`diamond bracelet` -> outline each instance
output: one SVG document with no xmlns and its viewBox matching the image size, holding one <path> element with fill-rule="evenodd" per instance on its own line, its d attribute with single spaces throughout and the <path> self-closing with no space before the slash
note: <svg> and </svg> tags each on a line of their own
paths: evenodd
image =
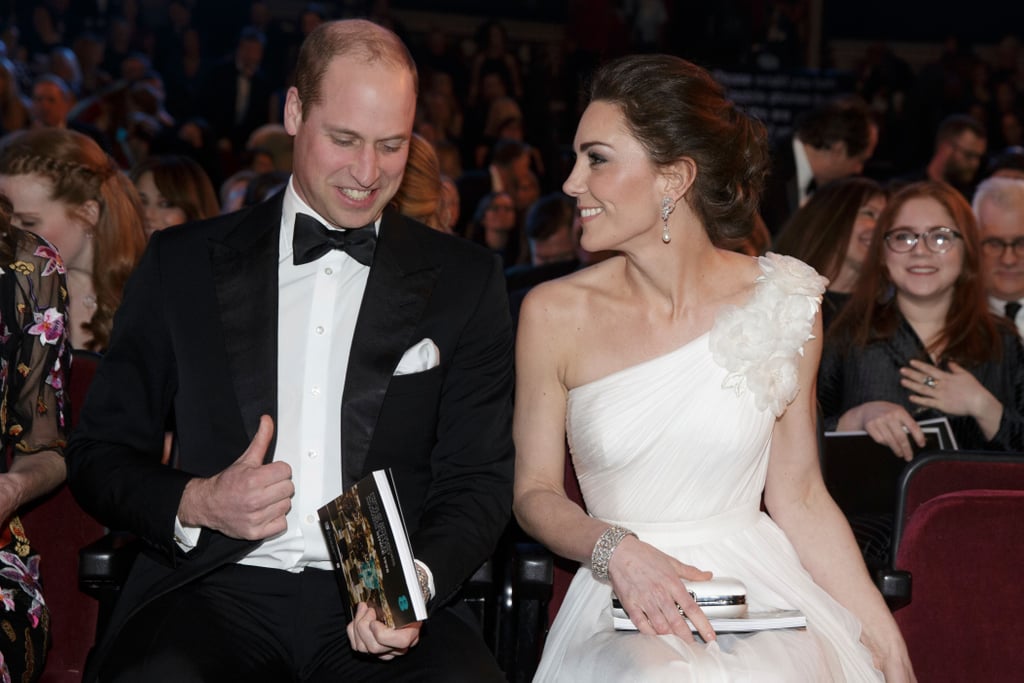
<svg viewBox="0 0 1024 683">
<path fill-rule="evenodd" d="M 599 579 L 607 579 L 609 562 L 614 551 L 621 541 L 627 536 L 638 537 L 634 532 L 623 527 L 613 525 L 606 529 L 599 538 L 592 551 L 591 564 L 591 569 L 594 576 Z"/>
</svg>

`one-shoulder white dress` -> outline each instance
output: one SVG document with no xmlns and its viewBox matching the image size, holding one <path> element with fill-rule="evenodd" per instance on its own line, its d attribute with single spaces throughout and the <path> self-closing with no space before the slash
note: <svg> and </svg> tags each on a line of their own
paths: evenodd
<svg viewBox="0 0 1024 683">
<path fill-rule="evenodd" d="M 767 631 L 740 635 L 720 634 L 714 643 L 686 643 L 675 636 L 652 636 L 612 630 L 611 584 L 595 580 L 588 565 L 577 571 L 549 635 L 535 681 L 569 682 L 630 681 L 771 682 L 882 681 L 867 649 L 859 640 L 861 628 L 857 620 L 812 580 L 783 531 L 760 509 L 774 424 L 797 394 L 797 360 L 810 336 L 826 281 L 807 265 L 790 257 L 771 254 L 758 258 L 761 272 L 749 301 L 720 311 L 711 330 L 672 352 L 570 390 L 568 399 L 567 428 L 572 457 L 590 515 L 632 529 L 642 539 L 686 563 L 745 583 L 750 610 L 799 609 L 807 616 L 808 629 Z"/>
</svg>

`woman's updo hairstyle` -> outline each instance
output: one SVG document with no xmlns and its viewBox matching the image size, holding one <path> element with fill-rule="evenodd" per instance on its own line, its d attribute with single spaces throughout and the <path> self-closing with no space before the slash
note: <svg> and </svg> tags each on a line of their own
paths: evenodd
<svg viewBox="0 0 1024 683">
<path fill-rule="evenodd" d="M 687 157 L 695 162 L 697 173 L 692 190 L 687 193 L 687 201 L 703 222 L 710 238 L 716 245 L 726 246 L 743 238 L 751 231 L 769 162 L 766 131 L 763 125 L 739 110 L 724 94 L 724 89 L 703 69 L 681 58 L 665 55 L 650 54 L 621 57 L 599 68 L 594 74 L 590 87 L 590 101 L 603 101 L 619 106 L 631 133 L 644 147 L 655 165 L 665 167 Z"/>
</svg>

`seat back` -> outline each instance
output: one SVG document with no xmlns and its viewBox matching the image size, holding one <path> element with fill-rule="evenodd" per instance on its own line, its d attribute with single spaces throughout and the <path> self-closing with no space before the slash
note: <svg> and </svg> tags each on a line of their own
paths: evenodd
<svg viewBox="0 0 1024 683">
<path fill-rule="evenodd" d="M 28 536 L 40 558 L 40 567 L 45 599 L 51 615 L 51 646 L 42 678 L 44 682 L 80 681 L 86 657 L 94 641 L 97 612 L 97 602 L 78 590 L 78 550 L 104 533 L 103 527 L 81 509 L 65 485 L 61 485 L 57 490 L 36 502 L 21 515 Z M 99 356 L 91 352 L 75 350 L 68 381 L 73 426 L 77 421 L 78 413 L 94 374 Z"/>
<path fill-rule="evenodd" d="M 931 682 L 1018 680 L 1024 667 L 1024 630 L 1019 629 L 1019 607 L 1024 604 L 1024 588 L 1019 569 L 1024 563 L 1024 526 L 1018 522 L 1024 518 L 1024 490 L 970 489 L 941 494 L 917 505 L 907 518 L 895 565 L 910 572 L 913 578 L 913 598 L 909 605 L 895 612 L 919 680 Z"/>
<path fill-rule="evenodd" d="M 1024 454 L 980 451 L 936 451 L 923 453 L 914 459 L 900 477 L 896 516 L 892 543 L 893 553 L 892 557 L 896 557 L 907 520 L 922 503 L 945 493 L 968 489 L 1024 490 Z"/>
</svg>

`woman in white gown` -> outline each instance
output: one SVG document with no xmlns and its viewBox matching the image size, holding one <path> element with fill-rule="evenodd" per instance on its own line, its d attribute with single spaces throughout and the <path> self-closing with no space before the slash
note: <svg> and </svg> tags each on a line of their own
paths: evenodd
<svg viewBox="0 0 1024 683">
<path fill-rule="evenodd" d="M 819 303 L 826 281 L 801 262 L 774 254 L 755 259 L 715 247 L 743 236 L 751 226 L 767 163 L 764 128 L 736 110 L 706 72 L 676 57 L 650 55 L 624 58 L 599 69 L 574 144 L 578 159 L 563 189 L 576 198 L 583 222 L 582 246 L 589 251 L 616 250 L 618 255 L 570 276 L 536 287 L 524 302 L 519 325 L 515 434 L 517 453 L 515 512 L 524 529 L 557 553 L 582 562 L 548 638 L 536 681 L 882 681 L 914 681 L 905 646 L 885 603 L 870 581 L 847 523 L 826 492 L 818 469 L 814 383 L 821 346 Z M 807 616 L 807 629 L 717 636 L 680 581 L 708 579 L 712 574 L 737 578 L 746 585 L 750 610 L 799 609 Z M 563 483 L 566 434 L 589 515 L 565 496 Z M 614 632 L 609 607 L 614 590 L 640 633 Z M 700 631 L 695 640 L 681 613 Z"/>
</svg>

